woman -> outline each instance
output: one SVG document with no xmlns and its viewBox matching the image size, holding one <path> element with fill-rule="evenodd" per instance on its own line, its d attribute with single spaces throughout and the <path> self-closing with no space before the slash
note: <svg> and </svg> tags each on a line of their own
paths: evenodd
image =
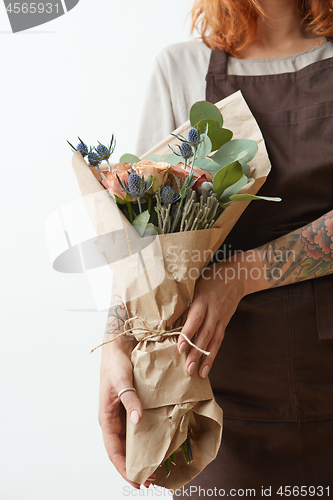
<svg viewBox="0 0 333 500">
<path fill-rule="evenodd" d="M 243 250 L 234 257 L 217 263 L 199 280 L 183 332 L 191 339 L 197 331 L 195 344 L 211 353 L 203 358 L 180 336 L 178 345 L 180 353 L 188 349 L 186 368 L 191 375 L 197 368 L 202 377 L 210 376 L 216 398 L 224 412 L 224 433 L 219 456 L 191 483 L 199 489 L 190 498 L 204 498 L 225 490 L 225 495 L 236 496 L 233 491 L 251 489 L 258 495 L 279 498 L 288 494 L 288 487 L 295 487 L 293 496 L 309 494 L 313 496 L 329 496 L 328 488 L 333 485 L 332 473 L 333 459 L 333 333 L 331 303 L 333 284 L 333 216 L 332 208 L 333 162 L 333 45 L 325 38 L 333 36 L 333 2 L 329 0 L 201 0 L 195 4 L 193 11 L 194 26 L 198 24 L 205 44 L 175 46 L 161 56 L 163 64 L 155 74 L 150 106 L 159 117 L 159 124 L 167 123 L 167 133 L 153 122 L 151 130 L 160 128 L 161 137 L 154 136 L 148 128 L 142 139 L 142 149 L 156 142 L 187 118 L 189 106 L 196 100 L 205 99 L 215 103 L 240 88 L 261 129 L 272 164 L 272 170 L 264 187 L 266 195 L 283 197 L 282 204 L 251 203 L 225 242 L 226 258 L 234 251 Z M 114 465 L 126 480 L 124 449 L 124 406 L 134 424 L 140 422 L 142 407 L 135 393 L 128 390 L 121 395 L 121 403 L 117 395 L 121 390 L 132 386 L 132 373 L 129 359 L 132 343 L 124 338 L 104 348 L 101 371 L 100 419 L 106 448 Z M 105 339 L 120 331 L 126 314 L 120 298 L 115 292 Z M 206 96 L 203 95 L 203 70 L 208 63 Z"/>
</svg>

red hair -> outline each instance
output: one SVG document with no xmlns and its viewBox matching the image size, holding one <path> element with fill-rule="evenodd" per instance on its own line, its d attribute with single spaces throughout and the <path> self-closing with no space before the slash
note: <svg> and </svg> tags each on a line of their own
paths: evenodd
<svg viewBox="0 0 333 500">
<path fill-rule="evenodd" d="M 255 38 L 257 18 L 260 16 L 265 17 L 265 15 L 257 0 L 196 0 L 192 10 L 192 32 L 196 29 L 199 33 L 204 43 L 212 49 L 226 50 L 229 54 L 237 57 L 237 52 L 246 46 Z M 300 22 L 304 29 L 316 35 L 321 35 L 329 37 L 333 37 L 333 0 L 299 0 L 298 8 L 300 13 Z"/>
</svg>

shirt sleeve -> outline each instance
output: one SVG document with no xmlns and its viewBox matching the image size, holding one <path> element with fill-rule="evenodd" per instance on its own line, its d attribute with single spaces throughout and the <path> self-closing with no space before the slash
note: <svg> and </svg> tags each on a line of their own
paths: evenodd
<svg viewBox="0 0 333 500">
<path fill-rule="evenodd" d="M 203 43 L 191 41 L 172 45 L 163 50 L 157 57 L 154 64 L 151 80 L 147 92 L 137 143 L 137 153 L 139 157 L 163 140 L 173 131 L 188 120 L 191 106 L 197 101 L 205 99 L 206 84 L 205 80 L 211 52 Z"/>
<path fill-rule="evenodd" d="M 175 120 L 172 107 L 171 96 L 171 91 L 165 74 L 158 59 L 156 59 L 153 70 L 151 79 L 148 87 L 144 105 L 144 109 L 141 120 L 137 142 L 137 152 L 138 156 L 143 154 L 161 141 L 176 128 Z"/>
</svg>

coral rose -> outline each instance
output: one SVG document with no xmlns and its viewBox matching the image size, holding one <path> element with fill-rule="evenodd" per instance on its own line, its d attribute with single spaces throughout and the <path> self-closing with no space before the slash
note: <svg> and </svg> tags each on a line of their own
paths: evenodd
<svg viewBox="0 0 333 500">
<path fill-rule="evenodd" d="M 146 180 L 147 180 L 150 175 L 154 178 L 154 182 L 152 187 L 152 191 L 156 192 L 160 186 L 164 185 L 167 178 L 168 172 L 171 166 L 171 165 L 165 162 L 156 162 L 147 160 L 143 160 L 137 163 L 134 163 L 132 167 L 135 172 Z"/>
<path fill-rule="evenodd" d="M 192 189 L 196 191 L 197 195 L 198 193 L 198 188 L 200 188 L 201 187 L 203 183 L 209 183 L 210 185 L 210 180 L 207 175 L 208 173 L 207 171 L 206 173 L 200 176 L 197 180 L 192 187 Z"/>
<path fill-rule="evenodd" d="M 117 175 L 123 184 L 128 182 L 128 168 L 131 164 L 118 164 L 114 167 L 112 172 L 106 171 L 101 171 L 102 177 L 102 183 L 104 187 L 108 189 L 109 192 L 113 195 L 115 195 L 125 201 L 132 201 L 132 198 L 126 193 L 118 182 Z M 125 165 L 127 166 L 125 170 Z"/>
<path fill-rule="evenodd" d="M 178 178 L 178 179 L 183 181 L 189 175 L 191 168 L 187 165 L 186 169 L 184 169 L 184 163 L 181 162 L 176 165 L 170 167 L 168 178 L 170 181 L 173 179 L 173 175 Z M 212 175 L 208 172 L 194 165 L 193 172 L 194 178 L 199 178 L 203 176 L 205 176 L 205 181 L 210 182 L 212 181 Z"/>
</svg>

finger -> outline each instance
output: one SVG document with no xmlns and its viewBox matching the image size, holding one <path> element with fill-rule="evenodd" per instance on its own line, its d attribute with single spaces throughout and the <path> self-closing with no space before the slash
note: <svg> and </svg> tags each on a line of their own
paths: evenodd
<svg viewBox="0 0 333 500">
<path fill-rule="evenodd" d="M 121 394 L 120 399 L 122 403 L 125 408 L 130 419 L 133 424 L 136 425 L 141 421 L 143 412 L 142 405 L 135 391 L 126 391 Z M 133 369 L 130 363 L 125 370 L 123 366 L 121 371 L 117 371 L 117 373 L 112 376 L 112 380 L 117 394 L 121 393 L 124 389 L 129 388 L 133 388 Z"/>
<path fill-rule="evenodd" d="M 137 483 L 130 481 L 127 476 L 126 469 L 126 460 L 124 452 L 123 439 L 121 439 L 121 434 L 125 432 L 121 425 L 121 419 L 112 413 L 111 415 L 103 414 L 99 416 L 99 420 L 102 431 L 104 445 L 110 460 L 118 471 L 126 481 L 128 481 L 134 488 L 139 489 L 140 485 Z"/>
<path fill-rule="evenodd" d="M 140 488 L 139 484 L 128 480 L 126 472 L 126 460 L 125 456 L 126 448 L 125 442 L 126 428 L 126 424 L 125 411 L 128 411 L 129 416 L 135 425 L 141 420 L 143 412 L 141 403 L 135 392 L 129 391 L 122 394 L 120 398 L 118 396 L 119 392 L 128 387 L 133 387 L 132 365 L 128 361 L 128 366 L 121 366 L 121 369 L 113 365 L 112 373 L 108 377 L 104 376 L 101 380 L 100 390 L 99 421 L 101 426 L 105 448 L 111 461 L 122 476 L 126 480 L 135 488 Z M 112 384 L 110 386 L 110 380 L 112 380 Z"/>
<path fill-rule="evenodd" d="M 207 351 L 211 354 L 204 356 L 200 364 L 199 370 L 199 374 L 202 378 L 206 378 L 208 375 L 212 366 L 214 360 L 218 352 L 224 337 L 225 331 L 223 322 L 219 321 L 216 326 L 214 334 L 207 347 Z"/>
<path fill-rule="evenodd" d="M 122 420 L 116 416 L 106 414 L 99 417 L 101 427 L 102 431 L 104 444 L 110 460 L 118 471 L 127 482 L 137 489 L 140 489 L 140 484 L 132 481 L 128 478 L 126 470 L 125 441 L 125 430 L 122 425 Z M 152 483 L 156 478 L 155 472 L 142 484 L 148 489 Z"/>
<path fill-rule="evenodd" d="M 147 488 L 149 488 L 151 484 L 154 484 L 154 482 L 156 479 L 156 475 L 154 472 L 147 480 L 143 485 Z"/>
<path fill-rule="evenodd" d="M 182 336 L 182 332 L 189 339 L 191 340 L 204 321 L 206 313 L 207 306 L 198 301 L 194 301 L 191 306 L 188 313 L 187 319 L 185 323 L 179 336 L 178 343 L 178 348 L 180 355 L 187 349 L 188 345 L 185 338 Z"/>
<path fill-rule="evenodd" d="M 206 316 L 204 321 L 197 333 L 197 336 L 195 341 L 195 345 L 202 350 L 206 350 L 212 338 L 216 332 L 216 328 L 218 321 L 218 316 L 217 311 L 212 308 L 208 308 Z M 186 368 L 189 374 L 192 375 L 202 355 L 202 353 L 196 348 L 192 347 L 187 357 L 186 362 Z"/>
<path fill-rule="evenodd" d="M 130 420 L 132 424 L 137 425 L 141 421 L 143 413 L 142 405 L 135 391 L 127 391 L 120 395 L 120 399 L 126 410 Z M 131 385 L 126 387 L 132 387 Z"/>
</svg>

